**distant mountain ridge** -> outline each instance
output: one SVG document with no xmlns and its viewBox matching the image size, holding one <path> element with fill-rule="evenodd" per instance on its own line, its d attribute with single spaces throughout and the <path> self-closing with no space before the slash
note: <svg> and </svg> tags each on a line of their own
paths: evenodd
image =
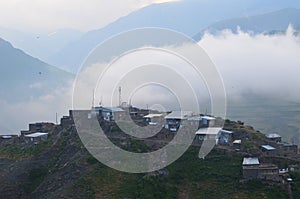
<svg viewBox="0 0 300 199">
<path fill-rule="evenodd" d="M 131 29 L 147 27 L 156 27 L 172 29 L 183 33 L 191 37 L 195 36 L 198 32 L 216 21 L 235 18 L 246 15 L 255 15 L 281 9 L 288 7 L 295 7 L 300 8 L 300 2 L 289 0 L 285 1 L 277 0 L 267 0 L 263 1 L 259 0 L 246 0 L 242 1 L 238 0 L 231 0 L 225 1 L 213 0 L 209 1 L 201 0 L 183 0 L 183 1 L 163 3 L 151 5 L 134 12 L 98 30 L 91 31 L 85 34 L 77 41 L 67 46 L 59 52 L 47 60 L 47 62 L 53 65 L 58 66 L 67 70 L 75 73 L 91 50 L 100 43 L 114 35 Z"/>
<path fill-rule="evenodd" d="M 45 61 L 50 56 L 56 53 L 62 49 L 66 45 L 79 39 L 83 34 L 82 32 L 76 30 L 70 29 L 60 29 L 55 31 L 49 32 L 36 32 L 30 33 L 17 30 L 0 27 L 0 38 L 10 42 L 14 47 L 21 49 L 26 53 L 41 60 Z"/>
<path fill-rule="evenodd" d="M 274 34 L 282 32 L 287 29 L 289 25 L 292 25 L 295 30 L 300 30 L 300 9 L 289 8 L 287 9 L 283 9 L 278 11 L 265 14 L 238 18 L 217 22 L 206 28 L 199 33 L 193 38 L 196 40 L 200 40 L 202 36 L 206 31 L 212 34 L 216 34 L 221 31 L 225 29 L 229 29 L 233 32 L 236 32 L 238 28 L 243 31 L 255 33 Z"/>
</svg>

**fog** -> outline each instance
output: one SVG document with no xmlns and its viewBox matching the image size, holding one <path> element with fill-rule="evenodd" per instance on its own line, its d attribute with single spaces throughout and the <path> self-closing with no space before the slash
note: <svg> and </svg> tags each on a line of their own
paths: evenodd
<svg viewBox="0 0 300 199">
<path fill-rule="evenodd" d="M 230 101 L 238 100 L 243 102 L 245 94 L 266 96 L 283 100 L 288 101 L 300 102 L 300 94 L 299 90 L 300 80 L 299 76 L 300 72 L 300 37 L 296 36 L 291 25 L 285 34 L 277 35 L 253 34 L 240 31 L 236 34 L 225 30 L 217 35 L 205 34 L 198 44 L 203 48 L 214 63 L 221 75 L 225 85 L 227 97 Z M 2 108 L 0 116 L 0 130 L 2 134 L 13 133 L 18 133 L 22 129 L 26 129 L 29 122 L 42 121 L 48 121 L 55 122 L 55 113 L 58 113 L 59 118 L 63 115 L 67 114 L 72 107 L 73 81 L 67 86 L 56 89 L 46 95 L 16 104 L 0 100 L 0 104 Z M 99 80 L 99 64 L 85 69 L 82 74 L 86 74 L 87 80 L 79 83 L 84 88 L 85 92 L 79 94 L 86 99 L 85 106 L 92 106 L 94 96 L 94 105 L 98 105 L 101 101 L 103 106 L 118 105 L 118 87 L 122 85 L 123 93 L 122 100 L 129 102 L 131 96 L 131 104 L 146 107 L 156 106 L 154 104 L 163 104 L 166 110 L 176 109 L 179 105 L 177 96 L 168 91 L 163 87 L 149 87 L 145 86 L 145 90 L 139 89 L 134 93 L 126 91 L 126 82 L 122 76 L 122 72 L 110 71 L 108 78 L 110 78 L 111 82 L 122 79 L 123 83 L 114 85 L 113 102 L 109 98 L 107 101 L 105 91 L 95 87 L 95 80 Z M 201 103 L 205 104 L 207 99 L 201 94 L 206 92 L 205 96 L 208 96 L 205 83 L 201 79 L 196 88 L 201 90 L 200 98 L 202 97 Z M 161 66 L 161 71 L 151 71 L 153 76 L 156 74 L 157 78 L 163 77 L 167 77 L 165 69 Z M 188 87 L 189 85 L 184 85 L 183 81 L 169 77 L 168 81 L 179 87 L 183 85 Z M 176 67 L 184 65 L 181 63 L 171 63 L 172 59 L 164 58 L 169 64 Z M 137 75 L 137 84 L 142 79 L 148 77 L 145 74 Z M 201 111 L 203 112 L 208 108 L 209 102 L 207 106 L 201 105 Z M 187 71 L 183 80 L 190 79 Z M 146 56 L 139 55 L 142 60 L 147 61 Z M 176 90 L 185 96 L 184 88 L 183 91 Z M 184 72 L 181 67 L 177 72 Z M 105 66 L 109 63 L 98 63 Z M 188 100 L 190 96 L 186 96 L 185 100 Z M 155 70 L 155 65 L 151 68 Z M 159 58 L 155 61 L 159 62 Z"/>
<path fill-rule="evenodd" d="M 60 118 L 64 115 L 68 114 L 68 110 L 71 109 L 71 88 L 72 82 L 70 82 L 68 86 L 54 89 L 49 94 L 38 97 L 33 97 L 28 101 L 19 102 L 15 103 L 0 100 L 1 111 L 0 118 L 0 134 L 19 134 L 21 130 L 28 130 L 28 124 L 34 122 L 56 122 L 56 113 L 58 117 L 58 123 Z"/>
<path fill-rule="evenodd" d="M 229 31 L 225 30 L 216 36 L 206 33 L 199 43 L 206 51 L 218 68 L 223 78 L 226 87 L 226 91 L 229 99 L 239 99 L 244 93 L 251 93 L 259 95 L 268 96 L 280 99 L 295 101 L 299 102 L 300 98 L 300 94 L 299 90 L 300 80 L 299 76 L 300 72 L 300 37 L 295 35 L 291 25 L 284 35 L 266 35 L 262 34 L 254 35 L 240 31 L 236 35 Z"/>
</svg>

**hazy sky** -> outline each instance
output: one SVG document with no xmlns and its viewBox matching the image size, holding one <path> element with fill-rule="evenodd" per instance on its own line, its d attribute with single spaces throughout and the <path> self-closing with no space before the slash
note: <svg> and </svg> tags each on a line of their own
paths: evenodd
<svg viewBox="0 0 300 199">
<path fill-rule="evenodd" d="M 82 31 L 86 31 L 100 28 L 121 17 L 126 15 L 135 10 L 153 3 L 161 3 L 175 0 L 90 0 L 86 1 L 82 0 L 0 0 L 0 27 L 11 28 L 24 31 L 52 31 L 57 29 L 66 28 L 78 29 Z"/>
</svg>

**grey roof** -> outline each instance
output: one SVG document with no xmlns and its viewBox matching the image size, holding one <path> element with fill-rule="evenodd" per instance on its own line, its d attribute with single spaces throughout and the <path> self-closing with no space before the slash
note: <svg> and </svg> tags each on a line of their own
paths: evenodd
<svg viewBox="0 0 300 199">
<path fill-rule="evenodd" d="M 276 144 L 281 145 L 287 147 L 294 146 L 294 144 L 292 144 L 284 142 L 279 142 Z"/>
<path fill-rule="evenodd" d="M 46 133 L 36 132 L 38 133 L 34 133 L 25 135 L 25 137 L 33 138 L 40 137 L 46 135 L 48 135 L 48 133 Z"/>
<path fill-rule="evenodd" d="M 214 127 L 212 128 L 201 128 L 194 134 L 199 135 L 217 135 L 219 132 L 221 128 Z"/>
<path fill-rule="evenodd" d="M 253 158 L 246 158 L 246 156 L 243 160 L 243 165 L 259 165 L 260 164 L 258 158 L 257 157 Z"/>
<path fill-rule="evenodd" d="M 121 108 L 117 107 L 110 107 L 112 108 L 108 108 L 113 112 L 123 112 L 125 111 Z"/>
<path fill-rule="evenodd" d="M 262 145 L 262 149 L 263 148 L 270 151 L 273 150 L 277 149 L 269 145 Z"/>
<path fill-rule="evenodd" d="M 224 130 L 223 129 L 219 132 L 221 133 L 232 134 L 233 132 L 232 131 Z"/>
<path fill-rule="evenodd" d="M 215 120 L 216 118 L 209 116 L 203 116 L 202 119 L 209 120 Z"/>
<path fill-rule="evenodd" d="M 117 107 L 95 107 L 93 108 L 97 111 L 101 111 L 100 110 L 102 111 L 113 112 L 123 112 L 125 111 L 121 108 Z"/>
<path fill-rule="evenodd" d="M 201 121 L 202 119 L 202 117 L 198 116 L 192 116 L 194 117 L 189 117 L 188 120 L 193 121 Z"/>
<path fill-rule="evenodd" d="M 144 118 L 148 118 L 161 117 L 164 115 L 162 114 L 149 114 L 145 116 L 144 117 Z"/>
<path fill-rule="evenodd" d="M 266 134 L 265 136 L 270 139 L 273 138 L 281 138 L 281 136 L 280 135 L 276 133 L 271 133 L 273 134 Z"/>
<path fill-rule="evenodd" d="M 165 119 L 188 119 L 188 117 L 192 116 L 192 111 L 172 111 L 171 113 L 166 116 L 165 115 Z"/>
</svg>

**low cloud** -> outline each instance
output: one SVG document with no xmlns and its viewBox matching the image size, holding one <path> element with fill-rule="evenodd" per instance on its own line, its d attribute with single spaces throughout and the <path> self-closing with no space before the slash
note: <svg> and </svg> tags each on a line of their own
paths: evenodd
<svg viewBox="0 0 300 199">
<path fill-rule="evenodd" d="M 292 27 L 290 26 L 284 35 L 268 35 L 260 34 L 254 35 L 250 33 L 239 31 L 236 35 L 230 31 L 226 30 L 217 35 L 205 34 L 199 43 L 206 51 L 218 68 L 223 78 L 226 87 L 226 91 L 229 99 L 239 98 L 246 93 L 251 93 L 263 96 L 268 96 L 280 99 L 295 101 L 300 101 L 300 95 L 299 90 L 300 80 L 299 76 L 300 72 L 300 37 L 295 35 Z"/>
<path fill-rule="evenodd" d="M 279 35 L 266 35 L 262 34 L 254 35 L 240 31 L 236 34 L 226 30 L 217 35 L 205 34 L 199 44 L 207 53 L 214 62 L 222 77 L 225 84 L 227 96 L 230 100 L 243 100 L 245 93 L 298 102 L 300 101 L 300 95 L 299 90 L 300 80 L 299 76 L 300 72 L 300 37 L 293 35 L 294 30 L 290 27 L 285 34 Z M 28 123 L 39 121 L 55 121 L 55 114 L 58 113 L 59 118 L 63 115 L 67 114 L 72 107 L 73 81 L 70 84 L 61 88 L 53 90 L 46 95 L 39 96 L 23 102 L 17 103 L 12 103 L 0 100 L 0 105 L 2 108 L 0 116 L 0 133 L 19 133 L 20 130 L 27 128 Z M 101 73 L 103 67 L 106 67 L 108 63 L 102 63 L 86 68 L 83 72 L 84 79 L 77 78 L 77 83 L 80 87 L 82 92 L 78 93 L 79 96 L 84 96 L 83 108 L 90 107 L 93 102 L 93 93 L 95 89 L 95 105 L 99 105 L 100 101 L 106 106 L 110 106 L 111 101 L 107 98 L 106 94 L 111 92 L 111 90 L 97 90 L 96 86 L 98 78 Z M 123 77 L 124 69 L 120 71 L 113 69 L 107 73 L 108 84 L 115 84 L 116 79 L 121 80 L 120 84 L 114 85 L 116 89 L 113 96 L 114 100 L 114 105 L 118 105 L 118 86 L 122 86 L 123 93 L 123 101 L 128 101 L 129 97 L 131 93 L 126 90 L 127 85 L 138 83 L 150 74 L 158 79 L 165 78 L 167 83 L 174 84 L 174 88 L 182 86 L 181 82 L 172 76 L 170 72 L 161 70 L 155 72 L 155 63 L 154 68 L 146 73 L 140 73 L 137 69 L 133 74 L 137 78 L 132 82 L 126 83 L 126 78 Z M 163 104 L 168 110 L 178 106 L 176 97 L 171 94 L 166 94 L 166 90 L 162 87 L 146 87 L 137 91 L 133 96 L 132 104 L 145 107 L 146 105 Z M 163 54 L 162 58 L 158 55 L 156 58 L 156 63 L 164 63 L 177 67 L 177 71 L 184 72 L 180 67 L 184 64 L 179 62 L 174 62 Z M 137 56 L 144 62 L 150 61 L 152 57 L 142 53 Z M 31 85 L 31 89 L 41 89 L 41 85 L 38 83 Z M 196 87 L 203 90 L 205 86 L 203 82 Z M 190 79 L 188 71 L 186 74 L 187 79 L 195 82 L 198 79 Z M 188 94 L 184 100 L 189 100 L 190 96 Z M 202 106 L 202 112 L 208 107 Z M 185 96 L 185 90 L 181 93 Z M 119 65 L 123 64 L 121 59 Z M 174 106 L 169 105 L 173 102 Z"/>
</svg>

